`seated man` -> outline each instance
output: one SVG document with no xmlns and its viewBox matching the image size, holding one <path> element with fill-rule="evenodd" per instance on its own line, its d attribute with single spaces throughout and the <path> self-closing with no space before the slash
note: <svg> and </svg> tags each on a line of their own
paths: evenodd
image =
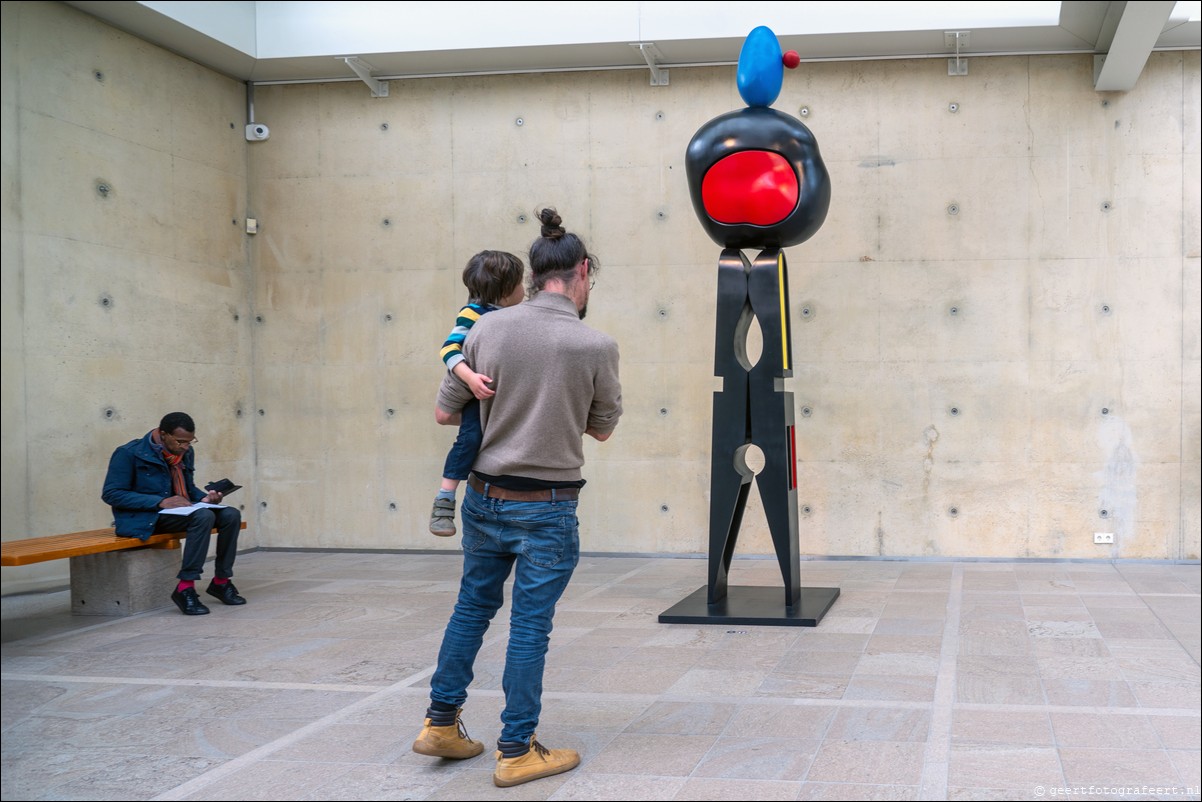
<svg viewBox="0 0 1202 802">
<path fill-rule="evenodd" d="M 197 595 L 194 584 L 201 576 L 209 548 L 212 528 L 218 529 L 215 575 L 206 592 L 228 605 L 241 605 L 247 603 L 230 580 L 241 526 L 241 512 L 235 507 L 201 508 L 187 515 L 164 513 L 165 509 L 189 507 L 198 502 L 218 504 L 223 494 L 199 490 L 193 481 L 195 425 L 190 415 L 175 411 L 163 417 L 157 429 L 116 449 L 111 458 L 101 498 L 113 508 L 117 536 L 146 539 L 153 533 L 186 532 L 179 582 L 171 597 L 184 615 L 204 615 L 210 612 Z"/>
</svg>

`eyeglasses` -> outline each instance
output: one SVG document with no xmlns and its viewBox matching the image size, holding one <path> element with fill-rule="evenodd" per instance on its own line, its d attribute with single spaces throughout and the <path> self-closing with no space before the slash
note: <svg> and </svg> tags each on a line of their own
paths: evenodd
<svg viewBox="0 0 1202 802">
<path fill-rule="evenodd" d="M 596 283 L 596 279 L 590 277 L 589 282 L 589 288 L 590 290 L 594 288 L 595 288 Z"/>
<path fill-rule="evenodd" d="M 179 445 L 187 447 L 192 445 L 198 442 L 197 437 L 189 440 L 178 438 L 170 434 L 163 434 L 164 439 L 169 439 Z"/>
</svg>

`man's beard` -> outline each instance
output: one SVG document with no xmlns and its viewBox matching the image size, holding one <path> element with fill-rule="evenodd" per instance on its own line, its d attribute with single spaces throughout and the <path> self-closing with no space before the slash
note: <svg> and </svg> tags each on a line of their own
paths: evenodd
<svg viewBox="0 0 1202 802">
<path fill-rule="evenodd" d="M 588 306 L 586 301 L 584 306 L 580 309 L 578 313 L 579 315 L 579 319 L 583 320 L 587 314 L 587 310 Z"/>
</svg>

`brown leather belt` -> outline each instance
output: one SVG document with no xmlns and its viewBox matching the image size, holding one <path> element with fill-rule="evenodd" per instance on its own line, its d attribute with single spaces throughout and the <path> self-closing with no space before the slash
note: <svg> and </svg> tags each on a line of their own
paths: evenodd
<svg viewBox="0 0 1202 802">
<path fill-rule="evenodd" d="M 488 498 L 494 498 L 502 500 L 523 501 L 566 501 L 577 500 L 579 496 L 579 488 L 571 487 L 526 491 L 506 489 L 495 485 L 487 485 L 473 473 L 468 476 L 468 486 Z"/>
</svg>

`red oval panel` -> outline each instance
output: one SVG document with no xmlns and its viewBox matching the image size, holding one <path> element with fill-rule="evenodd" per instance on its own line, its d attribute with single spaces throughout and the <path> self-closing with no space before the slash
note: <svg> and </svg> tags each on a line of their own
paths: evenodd
<svg viewBox="0 0 1202 802">
<path fill-rule="evenodd" d="M 787 160 L 776 152 L 749 150 L 735 153 L 722 158 L 708 170 L 702 182 L 701 193 L 706 212 L 716 221 L 725 224 L 746 224 L 769 226 L 785 220 L 796 208 L 799 196 L 798 178 Z"/>
</svg>

